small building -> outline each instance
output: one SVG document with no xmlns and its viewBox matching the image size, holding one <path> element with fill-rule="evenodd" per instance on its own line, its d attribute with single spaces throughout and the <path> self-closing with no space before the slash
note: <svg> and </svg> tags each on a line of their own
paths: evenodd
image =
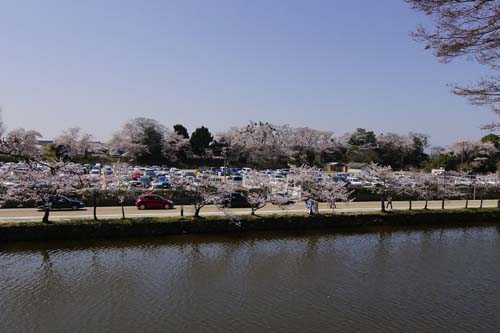
<svg viewBox="0 0 500 333">
<path fill-rule="evenodd" d="M 346 164 L 338 162 L 329 162 L 331 163 L 327 163 L 325 168 L 326 172 L 345 173 L 347 172 L 348 168 Z"/>
</svg>

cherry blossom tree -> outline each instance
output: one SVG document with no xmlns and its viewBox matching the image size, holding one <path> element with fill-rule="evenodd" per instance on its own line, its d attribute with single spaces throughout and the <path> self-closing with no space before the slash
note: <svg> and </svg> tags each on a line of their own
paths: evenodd
<svg viewBox="0 0 500 333">
<path fill-rule="evenodd" d="M 122 129 L 114 133 L 112 138 L 108 143 L 111 150 L 122 154 L 127 153 L 129 158 L 138 162 L 147 162 L 156 161 L 162 158 L 162 150 L 164 145 L 163 141 L 166 128 L 157 121 L 153 119 L 145 118 L 136 118 L 127 122 L 123 125 Z"/>
<path fill-rule="evenodd" d="M 163 153 L 166 158 L 171 161 L 181 160 L 186 158 L 186 154 L 190 149 L 190 143 L 189 138 L 186 138 L 186 136 L 175 131 L 166 131 L 164 135 L 164 140 Z"/>
<path fill-rule="evenodd" d="M 38 146 L 38 139 L 42 136 L 39 132 L 32 130 L 17 129 L 7 133 L 4 137 L 0 138 L 0 155 L 10 156 L 11 157 L 26 161 L 40 161 L 41 152 Z"/>
<path fill-rule="evenodd" d="M 425 200 L 425 204 L 424 209 L 428 209 L 428 201 L 433 199 L 437 199 L 441 201 L 441 208 L 444 209 L 446 200 L 451 198 L 462 197 L 463 193 L 452 183 L 452 179 L 450 175 L 444 174 L 439 176 L 425 173 L 420 173 L 416 179 L 416 188 L 419 192 L 422 199 Z"/>
<path fill-rule="evenodd" d="M 329 203 L 330 208 L 332 208 L 332 212 L 336 207 L 336 202 L 345 202 L 349 201 L 353 191 L 348 189 L 345 183 L 340 181 L 336 181 L 330 178 L 326 178 L 322 183 L 321 197 L 325 202 Z"/>
<path fill-rule="evenodd" d="M 460 162 L 460 166 L 459 171 L 465 171 L 465 170 L 478 172 L 485 171 L 489 169 L 496 169 L 496 156 L 498 156 L 499 151 L 493 143 L 488 141 L 484 142 L 480 141 L 461 141 L 451 144 L 447 149 L 443 150 L 441 154 L 452 157 L 456 160 Z"/>
<path fill-rule="evenodd" d="M 265 207 L 269 201 L 272 193 L 273 188 L 270 181 L 269 177 L 261 175 L 255 171 L 253 171 L 246 176 L 246 185 L 248 188 L 247 200 L 251 206 L 251 215 L 255 215 L 256 211 Z"/>
<path fill-rule="evenodd" d="M 293 128 L 285 125 L 280 128 L 280 134 L 282 139 L 284 150 L 290 160 L 295 164 L 307 163 L 309 165 L 314 165 L 316 157 L 322 157 L 334 154 L 339 151 L 339 146 L 332 131 L 325 131 L 313 129 L 306 127 Z"/>
<path fill-rule="evenodd" d="M 4 136 L 0 138 L 0 155 L 9 156 L 24 161 L 25 163 L 23 168 L 6 169 L 9 172 L 2 172 L 1 177 L 11 180 L 3 183 L 11 184 L 11 186 L 5 186 L 0 195 L 2 197 L 1 201 L 5 203 L 7 199 L 18 200 L 21 204 L 27 200 L 38 200 L 43 203 L 44 212 L 43 222 L 49 222 L 50 202 L 50 197 L 74 192 L 80 190 L 85 186 L 81 176 L 83 172 L 77 165 L 71 164 L 67 164 L 61 161 L 55 162 L 41 161 L 41 152 L 38 146 L 38 139 L 42 136 L 39 132 L 32 130 L 17 129 L 9 132 Z M 1 133 L 5 133 L 3 123 L 1 123 Z"/>
<path fill-rule="evenodd" d="M 218 143 L 224 143 L 233 153 L 232 157 L 236 160 L 267 167 L 286 164 L 288 159 L 297 163 L 302 163 L 313 164 L 316 156 L 325 153 L 330 153 L 339 149 L 338 144 L 335 139 L 333 132 L 311 129 L 306 127 L 294 128 L 287 125 L 277 125 L 264 122 L 250 122 L 247 126 L 241 127 L 235 127 L 223 133 L 219 133 L 216 139 Z"/>
<path fill-rule="evenodd" d="M 316 203 L 323 199 L 324 195 L 323 190 L 323 186 L 322 182 L 320 178 L 319 172 L 316 168 L 303 165 L 304 166 L 299 167 L 295 167 L 290 168 L 290 172 L 288 176 L 289 181 L 296 187 L 300 187 L 301 196 L 301 200 L 307 203 L 307 202 Z M 311 210 L 308 212 L 312 215 L 314 211 Z"/>
<path fill-rule="evenodd" d="M 476 187 L 479 193 L 480 199 L 480 207 L 478 208 L 483 208 L 484 197 L 490 193 L 498 192 L 500 188 L 499 183 L 499 179 L 497 174 L 489 174 L 484 176 L 480 179 L 480 180 L 476 185 Z"/>
<path fill-rule="evenodd" d="M 394 193 L 394 183 L 396 182 L 396 178 L 392 169 L 390 166 L 382 166 L 378 164 L 371 163 L 363 173 L 365 177 L 372 181 L 372 185 L 370 188 L 371 191 L 379 196 L 381 204 L 381 209 L 384 213 L 386 211 L 385 204 L 385 200 L 387 200 L 390 195 Z"/>
<path fill-rule="evenodd" d="M 414 183 L 414 188 L 418 196 L 418 198 L 425 201 L 423 209 L 428 209 L 428 201 L 432 200 L 435 196 L 437 189 L 438 184 L 435 177 L 432 175 L 427 173 L 419 172 L 414 175 L 415 182 Z"/>
<path fill-rule="evenodd" d="M 93 212 L 93 218 L 96 222 L 98 220 L 97 213 L 97 208 L 99 199 L 107 189 L 107 185 L 105 180 L 101 176 L 97 176 L 87 175 L 85 181 L 85 186 L 81 189 L 80 194 L 87 200 L 92 202 Z"/>
<path fill-rule="evenodd" d="M 56 197 L 61 195 L 74 193 L 82 188 L 83 184 L 81 179 L 79 170 L 60 162 L 51 164 L 48 166 L 39 164 L 35 162 L 30 162 L 23 168 L 9 168 L 6 175 L 5 171 L 0 175 L 3 184 L 5 184 L 4 179 L 9 174 L 10 186 L 4 186 L 1 193 L 1 202 L 5 203 L 8 200 L 14 200 L 22 204 L 28 201 L 37 201 L 42 205 L 44 212 L 42 222 L 49 223 L 49 215 L 51 208 L 52 197 Z"/>
<path fill-rule="evenodd" d="M 284 183 L 285 182 L 278 182 L 278 183 L 274 185 L 270 196 L 270 202 L 274 205 L 278 206 L 280 209 L 284 210 L 290 207 L 294 202 L 292 199 L 292 195 L 289 193 L 288 188 L 288 182 Z"/>
<path fill-rule="evenodd" d="M 445 209 L 445 202 L 450 199 L 463 196 L 463 193 L 459 191 L 459 189 L 447 179 L 446 174 L 440 177 L 435 176 L 437 184 L 435 188 L 435 196 L 441 200 L 441 209 Z"/>
<path fill-rule="evenodd" d="M 247 126 L 241 127 L 235 127 L 223 133 L 218 134 L 216 138 L 216 142 L 224 142 L 226 146 L 230 148 L 233 153 L 237 153 L 238 156 L 233 156 L 234 160 L 245 161 L 252 164 L 271 166 L 282 163 L 286 158 L 285 152 L 283 148 L 283 137 L 280 126 L 276 126 L 266 122 L 250 122 Z"/>
<path fill-rule="evenodd" d="M 418 184 L 420 177 L 420 173 L 412 173 L 408 175 L 399 179 L 401 185 L 397 193 L 408 196 L 409 206 L 409 211 L 413 209 L 412 202 L 413 204 L 413 200 L 421 197 L 421 192 L 418 186 Z"/>
<path fill-rule="evenodd" d="M 413 34 L 416 40 L 425 43 L 427 49 L 431 49 L 440 60 L 445 63 L 449 62 L 456 58 L 463 58 L 475 61 L 490 68 L 494 74 L 481 79 L 476 86 L 464 87 L 453 85 L 452 92 L 457 95 L 466 97 L 473 105 L 484 106 L 490 106 L 493 112 L 500 116 L 500 76 L 497 72 L 500 68 L 500 1 L 494 0 L 406 0 L 414 9 L 423 13 L 430 17 L 436 26 L 430 31 L 422 26 Z M 498 121 L 484 127 L 491 129 L 498 129 L 500 125 Z"/>
<path fill-rule="evenodd" d="M 121 207 L 122 219 L 125 219 L 125 215 L 124 204 L 126 198 L 130 191 L 128 190 L 127 185 L 124 181 L 124 178 L 128 176 L 129 170 L 129 165 L 125 163 L 114 163 L 112 169 L 113 169 L 113 173 L 107 187 L 107 191 L 113 196 L 116 197 Z"/>
<path fill-rule="evenodd" d="M 194 182 L 185 178 L 178 177 L 178 178 L 173 179 L 173 186 L 177 189 L 182 191 L 186 194 L 194 208 L 194 217 L 199 217 L 201 209 L 205 206 L 211 204 L 219 204 L 224 201 L 224 196 L 219 189 L 221 185 L 207 178 L 201 178 Z"/>
<path fill-rule="evenodd" d="M 68 157 L 73 158 L 80 155 L 87 157 L 88 153 L 92 147 L 92 135 L 82 132 L 81 128 L 77 127 L 69 128 L 63 131 L 62 134 L 55 138 L 54 141 L 57 145 L 60 145 L 66 147 L 66 152 Z"/>
</svg>

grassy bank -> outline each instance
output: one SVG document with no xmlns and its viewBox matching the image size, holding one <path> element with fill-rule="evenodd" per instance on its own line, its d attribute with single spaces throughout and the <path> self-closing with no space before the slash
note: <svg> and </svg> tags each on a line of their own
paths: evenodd
<svg viewBox="0 0 500 333">
<path fill-rule="evenodd" d="M 500 222 L 500 209 L 477 209 L 394 211 L 387 213 L 378 212 L 374 213 L 353 213 L 308 215 L 288 215 L 242 216 L 235 220 L 228 217 L 218 216 L 200 218 L 182 217 L 149 218 L 151 217 L 120 219 L 99 221 L 83 220 L 59 221 L 48 224 L 37 222 L 25 222 L 5 223 L 0 225 L 0 242 L 16 241 L 86 239 L 124 237 L 133 237 L 206 233 L 219 233 L 276 230 L 299 230 L 346 228 L 357 228 L 377 226 L 464 226 L 496 223 Z"/>
</svg>

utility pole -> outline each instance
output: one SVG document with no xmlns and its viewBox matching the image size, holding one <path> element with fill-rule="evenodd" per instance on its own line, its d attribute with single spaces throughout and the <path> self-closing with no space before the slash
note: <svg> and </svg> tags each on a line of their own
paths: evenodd
<svg viewBox="0 0 500 333">
<path fill-rule="evenodd" d="M 461 159 L 461 163 L 460 172 L 463 173 L 463 167 L 464 157 L 465 141 L 462 141 L 462 148 Z"/>
<path fill-rule="evenodd" d="M 228 148 L 226 147 L 223 148 L 224 162 L 224 169 L 223 173 L 224 177 L 224 183 L 226 183 L 227 179 L 227 152 Z"/>
</svg>

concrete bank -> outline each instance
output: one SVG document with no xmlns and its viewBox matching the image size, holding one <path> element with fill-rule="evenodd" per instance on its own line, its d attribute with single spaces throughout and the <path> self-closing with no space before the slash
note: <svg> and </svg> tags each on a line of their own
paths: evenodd
<svg viewBox="0 0 500 333">
<path fill-rule="evenodd" d="M 366 227 L 389 226 L 430 226 L 437 227 L 489 225 L 500 222 L 500 209 L 469 209 L 429 211 L 394 211 L 389 213 L 345 214 L 323 214 L 310 216 L 294 215 L 241 216 L 236 220 L 226 217 L 216 216 L 196 219 L 175 217 L 163 218 L 141 218 L 94 221 L 85 220 L 79 221 L 59 221 L 48 224 L 43 224 L 39 222 L 19 223 L 7 223 L 0 225 L 0 242 L 87 239 L 126 237 L 139 237 L 169 235 L 258 231 L 271 231 L 283 230 L 294 231 L 318 229 L 361 229 Z"/>
</svg>

